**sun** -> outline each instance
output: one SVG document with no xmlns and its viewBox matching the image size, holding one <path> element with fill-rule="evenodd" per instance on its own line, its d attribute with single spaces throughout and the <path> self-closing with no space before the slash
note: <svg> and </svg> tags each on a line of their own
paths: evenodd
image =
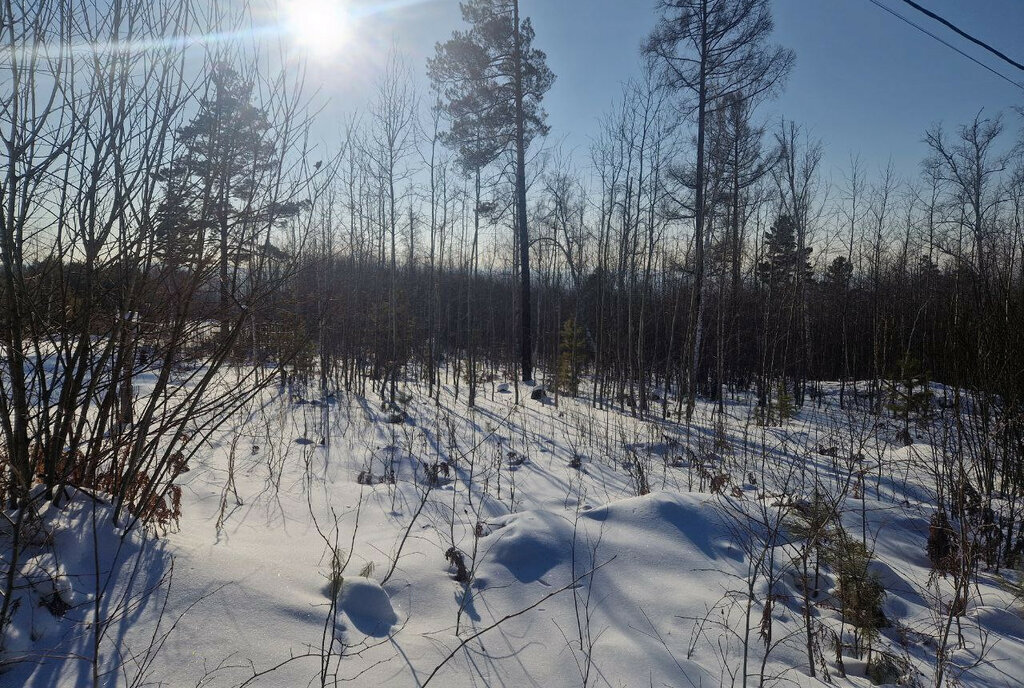
<svg viewBox="0 0 1024 688">
<path fill-rule="evenodd" d="M 294 38 L 296 42 L 318 57 L 328 57 L 338 51 L 347 38 L 351 22 L 346 0 L 282 0 L 281 5 L 286 29 Z"/>
</svg>

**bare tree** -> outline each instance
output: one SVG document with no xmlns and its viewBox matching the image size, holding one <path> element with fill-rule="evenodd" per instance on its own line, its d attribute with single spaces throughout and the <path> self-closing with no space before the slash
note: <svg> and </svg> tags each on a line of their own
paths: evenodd
<svg viewBox="0 0 1024 688">
<path fill-rule="evenodd" d="M 687 96 L 684 112 L 693 117 L 696 128 L 696 161 L 693 179 L 694 249 L 694 274 L 685 349 L 687 369 L 687 418 L 692 416 L 695 401 L 697 364 L 700 355 L 707 207 L 707 132 L 709 115 L 722 106 L 727 98 L 753 98 L 771 91 L 785 79 L 793 63 L 793 53 L 781 47 L 765 45 L 774 27 L 767 0 L 661 0 L 658 5 L 661 12 L 659 22 L 643 49 L 662 67 L 664 82 L 667 87 Z"/>
<path fill-rule="evenodd" d="M 407 161 L 416 150 L 417 118 L 417 100 L 409 68 L 393 47 L 378 87 L 377 99 L 371 111 L 373 147 L 369 152 L 375 175 L 379 181 L 385 207 L 385 223 L 390 245 L 389 263 L 390 273 L 389 296 L 389 313 L 391 346 L 387 390 L 388 401 L 394 405 L 399 364 L 399 321 L 398 254 L 397 241 L 399 217 L 398 208 L 400 190 L 397 186 L 413 172 Z M 410 247 L 412 243 L 413 228 L 410 224 Z M 414 257 L 410 250 L 410 269 Z"/>
</svg>

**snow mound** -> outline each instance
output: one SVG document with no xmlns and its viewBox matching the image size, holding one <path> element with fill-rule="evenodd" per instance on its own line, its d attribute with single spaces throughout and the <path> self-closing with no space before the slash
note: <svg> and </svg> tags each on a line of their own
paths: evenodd
<svg viewBox="0 0 1024 688">
<path fill-rule="evenodd" d="M 989 632 L 1004 636 L 1013 636 L 1024 641 L 1024 621 L 1019 614 L 1009 609 L 990 606 L 982 606 L 975 609 L 973 615 L 976 621 Z"/>
<path fill-rule="evenodd" d="M 702 497 L 658 492 L 646 496 L 623 499 L 589 511 L 581 516 L 586 519 L 604 524 L 612 524 L 637 536 L 634 541 L 638 546 L 644 542 L 643 534 L 657 534 L 670 540 L 674 540 L 689 553 L 691 559 L 715 560 L 722 556 L 739 560 L 740 556 L 718 523 L 713 509 Z"/>
<path fill-rule="evenodd" d="M 482 538 L 476 580 L 484 590 L 501 591 L 467 605 L 467 613 L 484 608 L 492 617 L 513 613 L 566 585 L 574 589 L 546 600 L 536 614 L 508 623 L 505 628 L 509 636 L 526 637 L 542 632 L 537 629 L 550 622 L 575 619 L 576 604 L 585 605 L 590 588 L 593 600 L 600 600 L 600 609 L 591 609 L 593 631 L 600 634 L 600 653 L 605 666 L 625 669 L 618 677 L 636 679 L 629 669 L 642 656 L 645 662 L 643 685 L 718 685 L 713 673 L 684 653 L 666 652 L 662 641 L 672 642 L 682 626 L 675 619 L 693 618 L 706 612 L 705 600 L 721 597 L 721 572 L 734 576 L 742 572 L 738 548 L 730 540 L 730 534 L 717 509 L 705 496 L 660 492 L 627 498 L 576 513 L 533 510 L 491 519 L 486 524 L 495 530 Z M 552 642 L 547 648 L 532 647 L 531 665 L 539 675 L 559 677 L 556 686 L 569 684 L 564 645 Z M 679 683 L 680 672 L 686 674 L 688 683 Z M 686 585 L 680 586 L 680 576 L 685 576 Z M 621 685 L 634 685 L 623 679 Z"/>
<path fill-rule="evenodd" d="M 570 565 L 575 551 L 577 570 L 582 571 L 598 562 L 593 560 L 593 545 L 603 538 L 608 549 L 634 560 L 641 552 L 667 554 L 674 560 L 682 555 L 686 561 L 707 563 L 722 558 L 740 560 L 740 551 L 729 542 L 728 536 L 716 522 L 714 510 L 699 498 L 669 493 L 655 493 L 641 497 L 628 498 L 579 513 L 579 523 L 574 526 L 572 516 L 549 511 L 528 511 L 490 520 L 487 524 L 494 528 L 494 541 L 485 554 L 489 566 L 498 565 L 506 569 L 521 583 L 551 583 L 544 578 L 555 568 Z M 656 540 L 662 540 L 669 545 L 661 552 L 654 545 Z"/>
<path fill-rule="evenodd" d="M 567 545 L 572 542 L 573 524 L 560 514 L 543 511 L 530 511 L 493 520 L 489 523 L 501 530 L 496 531 L 497 539 L 487 552 L 489 562 L 505 567 L 521 583 L 544 582 L 543 577 L 551 570 L 565 561 L 571 551 Z"/>
<path fill-rule="evenodd" d="M 339 609 L 345 612 L 353 626 L 366 635 L 377 636 L 385 636 L 399 620 L 387 593 L 377 582 L 361 577 L 346 577 L 343 582 L 341 593 L 338 604 Z"/>
<path fill-rule="evenodd" d="M 91 668 L 81 658 L 94 656 L 96 619 L 108 630 L 99 638 L 98 670 L 101 676 L 123 677 L 129 683 L 139 678 L 128 665 L 133 659 L 127 648 L 146 648 L 152 637 L 152 628 L 134 628 L 133 622 L 160 605 L 167 594 L 171 561 L 160 541 L 153 540 L 142 527 L 128 531 L 113 522 L 113 508 L 106 495 L 93 495 L 67 488 L 59 506 L 48 500 L 37 489 L 26 515 L 20 560 L 14 572 L 14 594 L 0 652 L 0 685 L 50 686 L 83 684 L 74 676 Z M 12 546 L 10 530 L 0 527 L 0 557 L 6 562 Z M 12 523 L 17 517 L 13 510 L 5 513 L 4 523 Z"/>
</svg>

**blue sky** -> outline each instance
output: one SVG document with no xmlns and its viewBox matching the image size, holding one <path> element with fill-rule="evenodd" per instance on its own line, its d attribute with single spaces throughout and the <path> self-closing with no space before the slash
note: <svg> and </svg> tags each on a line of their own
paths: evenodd
<svg viewBox="0 0 1024 688">
<path fill-rule="evenodd" d="M 890 157 L 899 175 L 915 176 L 924 150 L 921 138 L 927 126 L 941 121 L 951 128 L 973 117 L 983 107 L 986 113 L 1004 111 L 1009 129 L 1017 130 L 1020 120 L 1009 108 L 1024 105 L 1024 93 L 865 0 L 773 0 L 777 42 L 796 50 L 797 64 L 782 97 L 762 107 L 761 116 L 770 122 L 784 116 L 795 120 L 826 145 L 825 172 L 839 181 L 851 155 L 858 154 L 870 173 L 885 166 Z M 596 132 L 598 119 L 620 92 L 620 84 L 639 72 L 638 48 L 656 19 L 653 0 L 521 0 L 522 11 L 534 20 L 537 47 L 546 51 L 557 81 L 545 100 L 554 139 L 562 141 L 584 163 L 590 138 Z M 309 80 L 333 101 L 327 111 L 338 115 L 364 106 L 372 94 L 374 80 L 393 41 L 408 56 L 415 71 L 422 79 L 426 57 L 459 23 L 458 0 L 350 0 L 365 8 L 378 8 L 363 18 L 357 38 L 342 48 L 331 62 L 314 65 Z M 1019 60 L 1024 62 L 1024 0 L 919 0 L 924 5 Z M 1023 84 L 1024 74 L 1000 63 L 898 0 L 878 0 Z"/>
</svg>

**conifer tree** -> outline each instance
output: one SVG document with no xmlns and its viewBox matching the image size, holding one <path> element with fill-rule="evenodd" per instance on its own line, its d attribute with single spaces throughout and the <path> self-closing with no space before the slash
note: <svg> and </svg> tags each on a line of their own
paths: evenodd
<svg viewBox="0 0 1024 688">
<path fill-rule="evenodd" d="M 905 441 L 909 445 L 911 438 L 909 431 L 911 418 L 927 418 L 931 410 L 932 393 L 929 388 L 928 376 L 918 360 L 907 353 L 900 362 L 890 389 L 889 410 L 902 422 Z"/>
<path fill-rule="evenodd" d="M 853 272 L 853 265 L 845 256 L 837 256 L 829 265 L 824 276 L 824 280 L 827 287 L 836 294 L 842 294 L 849 287 Z"/>
<path fill-rule="evenodd" d="M 463 18 L 470 27 L 467 31 L 455 31 L 447 42 L 437 44 L 435 57 L 427 63 L 431 79 L 440 96 L 439 106 L 450 119 L 450 129 L 443 137 L 459 154 L 469 169 L 480 169 L 505 152 L 514 154 L 514 205 L 520 276 L 520 320 L 521 372 L 524 382 L 533 378 L 529 234 L 527 220 L 525 157 L 527 148 L 535 137 L 547 134 L 546 114 L 539 104 L 555 79 L 547 66 L 545 53 L 532 46 L 534 32 L 529 19 L 520 19 L 519 0 L 467 0 L 460 5 Z"/>
<path fill-rule="evenodd" d="M 578 394 L 581 375 L 583 367 L 586 361 L 587 345 L 584 328 L 573 318 L 569 318 L 564 324 L 560 333 L 559 355 L 557 381 L 559 391 L 574 397 Z"/>
<path fill-rule="evenodd" d="M 253 86 L 227 64 L 216 64 L 210 71 L 208 92 L 200 101 L 197 114 L 175 133 L 177 155 L 161 174 L 165 182 L 165 198 L 158 214 L 156 240 L 164 255 L 181 255 L 186 246 L 210 243 L 216 247 L 219 289 L 219 316 L 223 337 L 227 332 L 230 308 L 237 284 L 239 267 L 258 245 L 260 231 L 297 214 L 302 203 L 279 201 L 275 192 L 276 174 L 280 161 L 267 113 L 252 103 Z M 258 250 L 272 251 L 268 236 Z"/>
<path fill-rule="evenodd" d="M 765 259 L 758 265 L 758 274 L 770 289 L 779 290 L 795 284 L 801 270 L 803 270 L 805 279 L 809 279 L 812 271 L 809 259 L 812 248 L 798 249 L 796 241 L 795 224 L 791 215 L 785 214 L 779 216 L 769 231 L 765 233 Z"/>
</svg>

